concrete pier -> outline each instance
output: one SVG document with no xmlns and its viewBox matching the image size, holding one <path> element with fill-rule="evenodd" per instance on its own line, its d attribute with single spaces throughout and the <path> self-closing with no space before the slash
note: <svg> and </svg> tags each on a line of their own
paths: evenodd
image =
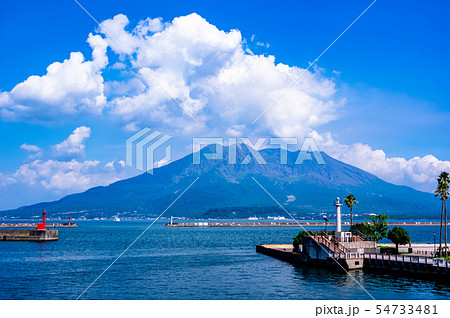
<svg viewBox="0 0 450 318">
<path fill-rule="evenodd" d="M 43 214 L 43 219 L 42 223 L 32 223 L 35 228 L 30 230 L 31 229 L 0 229 L 0 240 L 3 241 L 53 241 L 58 240 L 58 230 L 45 229 L 48 224 L 46 222 L 46 216 L 47 212 L 43 209 L 42 216 Z M 11 223 L 17 226 L 14 227 L 26 227 L 24 223 Z M 69 225 L 71 225 L 70 218 L 69 216 Z"/>
<path fill-rule="evenodd" d="M 0 223 L 0 228 L 35 228 L 37 227 L 37 223 Z M 77 228 L 77 224 L 73 223 L 46 223 L 46 227 L 49 228 Z"/>
<path fill-rule="evenodd" d="M 303 257 L 302 253 L 297 253 L 293 252 L 293 246 L 286 244 L 272 245 L 266 244 L 268 245 L 256 245 L 256 252 L 264 254 L 284 261 L 297 265 L 305 263 L 305 259 Z"/>
<path fill-rule="evenodd" d="M 39 230 L 33 229 L 34 230 L 22 229 L 2 229 L 0 232 L 0 241 L 54 241 L 58 240 L 58 230 L 48 229 L 43 230 Z"/>
<path fill-rule="evenodd" d="M 438 278 L 444 278 L 444 280 L 450 283 L 450 261 L 446 261 L 443 259 L 437 259 L 416 255 L 394 255 L 372 254 L 366 254 L 364 257 L 364 270 L 378 272 L 386 272 L 398 274 L 408 274 L 419 275 L 423 277 Z"/>
<path fill-rule="evenodd" d="M 251 222 L 236 222 L 230 221 L 226 222 L 210 221 L 197 221 L 193 222 L 166 223 L 165 227 L 175 227 L 173 228 L 182 227 L 321 227 L 325 228 L 325 222 L 300 222 L 298 223 L 293 221 L 289 222 L 273 222 L 269 221 Z M 439 226 L 440 222 L 409 221 L 407 222 L 387 222 L 389 227 L 398 226 Z M 350 226 L 350 222 L 345 222 L 341 222 L 341 226 Z M 336 226 L 336 222 L 328 222 L 328 226 L 331 227 Z"/>
<path fill-rule="evenodd" d="M 255 251 L 295 265 L 305 265 L 317 267 L 332 268 L 339 268 L 341 267 L 347 270 L 362 268 L 363 260 L 356 257 L 356 254 L 348 255 L 346 259 L 343 254 L 341 258 L 334 259 L 324 254 L 316 258 L 311 258 L 307 253 L 303 252 L 297 253 L 292 251 L 294 246 L 290 245 L 278 244 L 280 245 L 257 245 Z"/>
<path fill-rule="evenodd" d="M 372 236 L 367 236 L 358 231 L 342 231 L 341 206 L 340 200 L 338 196 L 334 203 L 336 214 L 335 231 L 324 231 L 320 232 L 306 231 L 302 237 L 301 252 L 294 251 L 294 245 L 256 245 L 256 252 L 295 264 L 303 264 L 333 268 L 340 267 L 346 270 L 362 269 L 368 271 L 379 271 L 383 273 L 388 273 L 422 275 L 427 278 L 436 277 L 450 283 L 450 262 L 443 259 L 435 259 L 425 256 L 430 252 L 429 248 L 424 249 L 423 244 L 415 244 L 415 254 L 403 255 L 386 255 L 378 254 L 377 240 Z M 436 225 L 440 222 L 391 222 L 387 225 L 411 225 L 415 226 L 428 225 Z M 411 245 L 408 249 L 411 254 L 414 250 Z M 435 250 L 435 244 L 432 249 Z"/>
<path fill-rule="evenodd" d="M 371 253 L 365 253 L 361 254 L 353 253 L 328 253 L 321 249 L 314 249 L 317 255 L 310 255 L 311 251 L 308 251 L 308 246 L 303 246 L 303 251 L 298 253 L 293 252 L 293 246 L 290 244 L 280 244 L 276 245 L 257 245 L 255 251 L 295 265 L 301 265 L 331 268 L 337 268 L 341 267 L 347 270 L 358 269 L 368 272 L 399 275 L 412 275 L 428 279 L 438 279 L 441 281 L 450 282 L 450 261 L 446 261 L 442 259 L 434 259 L 419 255 L 387 255 Z"/>
</svg>

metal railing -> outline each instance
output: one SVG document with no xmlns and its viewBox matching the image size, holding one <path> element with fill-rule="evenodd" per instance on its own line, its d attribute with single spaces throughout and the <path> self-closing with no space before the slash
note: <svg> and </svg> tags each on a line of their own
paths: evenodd
<svg viewBox="0 0 450 318">
<path fill-rule="evenodd" d="M 443 259 L 434 259 L 427 257 L 417 256 L 405 255 L 377 254 L 367 253 L 369 254 L 364 254 L 364 258 L 369 259 L 380 260 L 393 261 L 407 263 L 412 263 L 430 265 L 435 266 L 441 268 L 450 268 L 450 262 Z"/>
<path fill-rule="evenodd" d="M 376 241 L 376 238 L 373 236 L 367 236 L 358 230 L 353 228 L 352 233 L 358 237 L 363 241 Z"/>
<path fill-rule="evenodd" d="M 346 253 L 350 253 L 350 250 L 343 245 L 338 241 L 336 240 L 334 236 L 332 236 L 331 239 L 331 243 L 337 246 L 342 252 Z"/>
<path fill-rule="evenodd" d="M 360 259 L 364 258 L 364 253 L 333 253 L 329 255 L 336 259 Z"/>
<path fill-rule="evenodd" d="M 330 236 L 332 240 L 328 239 L 329 235 L 326 234 L 328 233 L 323 232 L 319 234 L 313 232 L 309 232 L 309 235 L 315 239 L 319 244 L 323 244 L 332 250 L 333 253 L 340 253 L 344 254 L 346 253 L 350 253 L 350 250 L 349 250 L 335 239 L 334 236 Z"/>
</svg>

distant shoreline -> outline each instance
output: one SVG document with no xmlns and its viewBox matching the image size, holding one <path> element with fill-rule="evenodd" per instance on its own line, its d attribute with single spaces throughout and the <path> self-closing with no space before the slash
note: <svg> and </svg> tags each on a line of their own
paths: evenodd
<svg viewBox="0 0 450 318">
<path fill-rule="evenodd" d="M 275 220 L 271 219 L 261 219 L 257 220 L 241 219 L 200 219 L 182 218 L 172 222 L 175 223 L 182 224 L 187 223 L 192 225 L 180 225 L 176 227 L 202 227 L 206 225 L 193 225 L 196 223 L 208 223 L 208 227 L 256 227 L 260 224 L 259 226 L 268 227 L 293 227 L 297 226 L 308 227 L 325 227 L 325 225 L 330 229 L 336 226 L 335 222 L 328 222 L 327 224 L 322 220 L 306 220 L 296 221 L 292 219 Z M 417 220 L 411 219 L 404 219 L 400 220 L 392 220 L 387 222 L 389 227 L 400 226 L 408 227 L 427 226 L 440 226 L 440 220 L 426 219 Z M 122 222 L 137 222 L 135 223 L 153 221 L 157 218 L 153 217 L 154 218 L 138 219 L 121 218 L 119 222 L 111 218 L 99 219 L 72 219 L 72 222 L 84 223 L 85 222 L 112 222 L 119 224 Z M 9 223 L 36 223 L 39 221 L 35 219 L 0 219 L 0 226 Z M 170 217 L 164 217 L 157 220 L 158 223 L 168 223 L 170 227 Z M 341 226 L 350 227 L 350 221 L 343 221 Z M 49 223 L 61 223 L 62 220 L 58 219 L 53 220 L 49 219 Z M 354 220 L 354 223 L 366 222 L 366 220 Z"/>
<path fill-rule="evenodd" d="M 165 227 L 284 227 L 282 226 L 291 227 L 301 226 L 304 227 L 315 227 L 324 226 L 326 222 L 297 222 L 293 221 L 283 222 L 266 221 L 250 222 L 210 222 L 212 221 L 204 222 L 197 222 L 193 221 L 191 222 L 179 222 L 167 223 Z M 394 221 L 390 222 L 387 222 L 388 226 L 440 226 L 440 222 L 432 221 Z M 336 226 L 336 222 L 328 222 L 327 226 L 331 228 Z M 350 226 L 350 222 L 342 222 L 342 226 Z"/>
</svg>

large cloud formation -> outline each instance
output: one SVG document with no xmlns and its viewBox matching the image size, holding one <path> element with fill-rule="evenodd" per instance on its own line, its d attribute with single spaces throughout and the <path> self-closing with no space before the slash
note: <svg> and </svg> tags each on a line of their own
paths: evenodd
<svg viewBox="0 0 450 318">
<path fill-rule="evenodd" d="M 107 185 L 113 182 L 120 180 L 119 176 L 125 165 L 124 161 L 112 161 L 102 166 L 98 160 L 88 160 L 81 162 L 74 159 L 67 161 L 59 161 L 50 159 L 45 161 L 39 160 L 24 164 L 14 173 L 13 178 L 19 182 L 30 186 L 39 185 L 49 190 L 56 191 L 59 193 L 72 193 L 86 190 L 91 187 L 101 185 Z"/>
<path fill-rule="evenodd" d="M 240 31 L 222 32 L 195 13 L 187 16 L 176 18 L 171 23 L 162 24 L 160 20 L 150 19 L 141 22 L 131 31 L 125 30 L 129 22 L 125 15 L 118 15 L 112 19 L 104 21 L 101 28 L 108 43 L 114 52 L 123 56 L 127 53 L 135 55 L 135 60 L 130 61 L 137 71 L 132 75 L 142 83 L 142 89 L 136 93 L 114 98 L 110 101 L 111 114 L 133 127 L 152 122 L 160 122 L 167 126 L 183 127 L 184 131 L 198 128 L 193 120 L 184 114 L 181 109 L 192 115 L 201 125 L 219 134 L 238 127 L 238 133 L 242 133 L 246 126 L 252 130 L 268 131 L 278 135 L 304 135 L 312 128 L 328 122 L 334 118 L 337 102 L 332 99 L 335 89 L 333 82 L 317 73 L 306 71 L 301 80 L 288 91 L 279 102 L 275 105 L 253 126 L 249 124 L 283 93 L 305 70 L 298 67 L 292 67 L 276 62 L 274 56 L 255 55 L 245 47 Z"/>
<path fill-rule="evenodd" d="M 69 59 L 62 62 L 55 62 L 48 66 L 46 75 L 40 76 L 31 76 L 23 82 L 18 84 L 9 92 L 0 93 L 0 114 L 3 120 L 35 122 L 50 122 L 68 116 L 78 116 L 83 113 L 100 114 L 106 104 L 106 98 L 103 93 L 104 87 L 101 71 L 109 63 L 106 54 L 107 45 L 100 35 L 94 35 L 90 34 L 87 41 L 93 50 L 93 61 L 85 61 L 82 52 L 72 52 Z"/>
<path fill-rule="evenodd" d="M 89 160 L 79 161 L 75 158 L 84 154 L 85 147 L 84 143 L 90 136 L 91 130 L 89 127 L 79 126 L 71 133 L 68 138 L 58 144 L 51 146 L 52 152 L 50 152 L 51 156 L 44 159 L 36 159 L 35 153 L 42 156 L 43 151 L 40 147 L 33 145 L 23 144 L 20 148 L 32 154 L 28 156 L 28 162 L 24 163 L 14 172 L 6 174 L 0 172 L 0 190 L 5 190 L 5 188 L 10 186 L 19 191 L 26 189 L 32 189 L 35 191 L 45 190 L 51 198 L 55 199 L 63 195 L 83 191 L 95 186 L 105 186 L 122 179 L 136 175 L 136 170 L 129 168 L 127 169 L 123 160 L 113 160 L 104 164 L 97 160 Z M 26 198 L 22 198 L 22 204 L 29 203 Z"/>
<path fill-rule="evenodd" d="M 298 67 L 275 62 L 275 56 L 254 55 L 246 46 L 240 32 L 234 29 L 228 32 L 219 30 L 196 13 L 176 18 L 170 23 L 164 23 L 159 19 L 147 19 L 140 22 L 132 30 L 127 31 L 129 21 L 125 15 L 120 14 L 102 23 L 98 30 L 102 35 L 89 35 L 88 41 L 93 50 L 93 61 L 86 61 L 80 52 L 72 53 L 69 59 L 62 63 L 56 62 L 49 66 L 45 76 L 31 76 L 8 92 L 0 94 L 0 114 L 4 120 L 31 121 L 51 121 L 62 117 L 68 119 L 90 113 L 107 115 L 131 130 L 146 126 L 161 126 L 173 128 L 185 133 L 191 131 L 222 134 L 231 129 L 241 135 L 243 130 L 268 132 L 278 135 L 305 135 L 312 128 L 328 122 L 334 118 L 338 102 L 333 99 L 336 84 L 316 72 L 310 72 Z M 110 67 L 118 69 L 125 80 L 104 82 L 102 72 L 109 61 L 105 51 L 108 45 L 119 62 Z M 301 80 L 285 93 L 281 100 L 253 125 L 252 121 L 280 96 L 304 71 Z"/>
<path fill-rule="evenodd" d="M 357 143 L 350 145 L 344 145 L 333 139 L 330 133 L 322 134 L 313 131 L 311 135 L 323 151 L 333 157 L 339 160 L 355 166 L 372 173 L 388 182 L 401 185 L 408 185 L 420 190 L 431 192 L 436 188 L 437 182 L 436 180 L 441 171 L 450 171 L 450 161 L 441 161 L 432 155 L 428 155 L 421 157 L 416 156 L 408 160 L 400 157 L 395 157 L 389 158 L 383 150 L 377 149 L 372 149 L 369 145 L 361 143 Z"/>
</svg>

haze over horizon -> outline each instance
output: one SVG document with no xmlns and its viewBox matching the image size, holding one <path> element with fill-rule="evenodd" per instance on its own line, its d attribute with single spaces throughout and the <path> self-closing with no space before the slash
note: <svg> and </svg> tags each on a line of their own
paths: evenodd
<svg viewBox="0 0 450 318">
<path fill-rule="evenodd" d="M 202 4 L 202 8 L 193 13 L 188 4 L 172 0 L 172 5 L 132 1 L 134 5 L 125 6 L 102 1 L 84 3 L 85 7 L 102 24 L 100 28 L 75 3 L 61 3 L 62 11 L 49 13 L 50 1 L 18 9 L 19 3 L 4 1 L 0 15 L 1 39 L 10 49 L 1 51 L 0 64 L 5 75 L 0 80 L 0 131 L 2 135 L 0 179 L 0 211 L 28 204 L 58 199 L 66 195 L 138 175 L 142 172 L 125 165 L 125 140 L 145 126 L 172 135 L 173 160 L 190 152 L 193 137 L 248 137 L 255 141 L 259 137 L 313 137 L 320 149 L 334 158 L 369 172 L 388 182 L 430 192 L 434 190 L 437 176 L 443 170 L 450 170 L 450 140 L 442 131 L 450 119 L 447 77 L 450 66 L 442 61 L 448 56 L 450 44 L 441 40 L 449 35 L 446 23 L 447 2 L 440 11 L 423 1 L 376 2 L 310 69 L 306 69 L 372 1 L 349 1 L 345 5 L 329 1 L 326 6 L 313 3 L 295 3 L 291 9 L 229 2 L 227 8 L 215 3 Z M 279 100 L 260 117 L 261 113 L 281 96 Z M 286 90 L 301 75 L 300 80 Z"/>
</svg>

